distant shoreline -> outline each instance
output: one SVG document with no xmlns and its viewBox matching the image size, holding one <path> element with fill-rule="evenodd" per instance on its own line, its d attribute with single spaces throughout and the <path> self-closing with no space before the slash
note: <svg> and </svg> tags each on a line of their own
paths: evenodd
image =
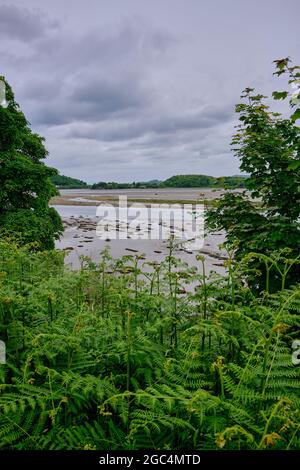
<svg viewBox="0 0 300 470">
<path fill-rule="evenodd" d="M 96 207 L 103 203 L 108 205 L 117 206 L 120 204 L 117 198 L 109 199 L 111 198 L 100 198 L 96 200 L 86 201 L 78 201 L 62 197 L 55 197 L 50 200 L 50 205 L 53 206 L 63 205 L 68 206 L 94 206 Z M 184 204 L 191 205 L 202 204 L 208 206 L 213 204 L 213 200 L 178 200 L 142 199 L 128 198 L 128 204 L 142 204 L 146 207 L 150 207 L 151 205 L 176 204 L 183 206 Z"/>
<path fill-rule="evenodd" d="M 164 188 L 152 190 L 148 188 L 146 189 L 133 188 L 125 190 L 121 189 L 111 190 L 107 189 L 103 190 L 95 190 L 85 189 L 77 190 L 73 189 L 67 190 L 61 190 L 60 194 L 54 197 L 50 200 L 50 204 L 54 206 L 60 205 L 73 206 L 97 206 L 100 204 L 114 205 L 119 205 L 119 196 L 126 196 L 128 204 L 142 204 L 147 207 L 154 204 L 158 205 L 167 204 L 177 204 L 181 205 L 188 204 L 192 205 L 199 204 L 203 204 L 206 206 L 211 206 L 224 194 L 229 191 L 232 192 L 240 192 L 242 189 L 228 190 L 219 190 L 208 188 Z"/>
<path fill-rule="evenodd" d="M 171 176 L 165 180 L 154 179 L 147 181 L 123 182 L 109 181 L 111 182 L 101 181 L 89 184 L 81 180 L 63 175 L 56 175 L 51 178 L 52 183 L 59 189 L 76 189 L 107 190 L 132 189 L 183 189 L 188 188 L 199 189 L 203 189 L 207 188 L 212 189 L 231 189 L 244 188 L 247 176 L 240 175 L 236 175 L 215 177 L 210 175 L 196 174 L 183 174 Z"/>
</svg>

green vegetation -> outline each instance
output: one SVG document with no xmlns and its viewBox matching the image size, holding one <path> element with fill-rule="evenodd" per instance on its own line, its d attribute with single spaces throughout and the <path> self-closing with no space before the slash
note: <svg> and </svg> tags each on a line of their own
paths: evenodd
<svg viewBox="0 0 300 470">
<path fill-rule="evenodd" d="M 205 277 L 205 263 L 200 256 L 198 269 L 189 269 L 174 258 L 171 245 L 169 257 L 160 265 L 152 264 L 146 273 L 137 258 L 129 256 L 114 261 L 104 252 L 99 267 L 85 259 L 79 272 L 70 272 L 64 268 L 62 255 L 57 252 L 33 253 L 28 249 L 2 242 L 0 248 L 0 335 L 7 345 L 7 365 L 0 365 L 0 440 L 2 449 L 217 449 L 300 449 L 300 368 L 292 364 L 291 343 L 297 336 L 300 308 L 300 285 L 271 294 L 266 291 L 255 297 L 245 282 L 246 263 L 228 262 L 229 275 Z M 290 261 L 284 257 L 274 262 L 269 279 L 281 264 L 288 266 Z M 192 284 L 197 287 L 186 292 L 186 287 Z"/>
<path fill-rule="evenodd" d="M 92 185 L 91 184 L 91 189 L 125 189 L 138 188 L 143 186 L 139 186 L 139 183 L 125 183 L 109 182 L 105 182 L 101 181 Z M 146 185 L 142 187 L 148 187 L 146 182 L 143 184 Z M 152 187 L 154 186 L 149 186 Z"/>
<path fill-rule="evenodd" d="M 159 181 L 155 180 L 147 182 L 120 183 L 112 182 L 100 182 L 92 185 L 90 189 L 120 189 L 143 188 L 166 188 L 170 187 L 177 188 L 226 188 L 228 189 L 241 188 L 245 187 L 245 177 L 241 176 L 215 177 L 204 175 L 175 175 L 164 181 Z"/>
<path fill-rule="evenodd" d="M 52 183 L 57 187 L 61 189 L 84 189 L 89 187 L 88 184 L 83 181 L 66 176 L 62 175 L 55 175 L 51 177 L 51 179 Z"/>
<path fill-rule="evenodd" d="M 269 112 L 259 96 L 246 89 L 247 104 L 238 105 L 241 125 L 233 141 L 243 170 L 250 174 L 246 184 L 252 195 L 260 197 L 263 205 L 260 209 L 243 195 L 228 194 L 211 210 L 208 219 L 212 228 L 227 230 L 228 259 L 225 263 L 227 274 L 206 276 L 205 258 L 198 254 L 196 268 L 191 268 L 174 257 L 175 240 L 170 240 L 168 257 L 160 264 L 148 262 L 141 256 L 126 256 L 115 261 L 105 250 L 98 265 L 84 256 L 80 270 L 72 271 L 64 266 L 64 254 L 55 250 L 37 251 L 35 235 L 31 244 L 17 243 L 12 239 L 0 239 L 0 337 L 6 346 L 6 363 L 0 364 L 0 448 L 12 450 L 47 449 L 53 450 L 72 449 L 130 450 L 137 449 L 222 449 L 295 450 L 300 448 L 300 367 L 296 360 L 300 352 L 291 348 L 299 338 L 300 315 L 299 248 L 299 129 L 296 125 L 297 109 L 289 119 Z M 298 80 L 299 72 L 286 59 L 277 62 L 278 72 L 292 74 L 291 80 Z M 1 158 L 9 156 L 8 162 L 18 160 L 20 144 L 9 153 L 4 153 L 7 140 L 4 136 L 1 141 Z M 0 122 L 4 130 L 14 121 L 0 109 Z M 288 95 L 278 91 L 274 98 L 281 99 Z M 22 119 L 10 101 L 11 111 Z M 42 143 L 35 135 L 34 142 Z"/>
<path fill-rule="evenodd" d="M 211 228 L 218 230 L 226 229 L 228 246 L 235 249 L 235 256 L 238 260 L 252 252 L 260 253 L 267 256 L 285 249 L 289 250 L 291 259 L 300 257 L 300 227 L 299 223 L 300 211 L 300 129 L 295 122 L 300 117 L 296 110 L 289 118 L 284 118 L 278 113 L 271 112 L 263 102 L 264 96 L 255 94 L 253 89 L 247 87 L 241 97 L 247 101 L 235 107 L 240 116 L 240 124 L 232 142 L 236 154 L 241 162 L 241 170 L 247 172 L 249 176 L 245 182 L 246 187 L 250 192 L 252 198 L 259 197 L 262 203 L 260 207 L 256 205 L 244 194 L 225 194 L 208 214 L 208 222 Z M 300 75 L 298 71 L 299 67 L 290 67 L 288 58 L 277 62 L 277 74 L 288 72 L 290 76 L 290 82 L 299 80 Z M 287 274 L 287 281 L 291 283 L 300 282 L 300 267 L 296 263 Z M 261 272 L 268 272 L 270 266 L 259 258 L 253 263 L 253 267 Z M 288 96 L 288 92 L 276 92 L 272 95 L 277 99 Z M 277 274 L 279 286 L 281 281 L 281 273 Z M 254 276 L 254 284 L 257 283 L 257 276 Z M 277 282 L 272 287 L 277 288 Z"/>
<path fill-rule="evenodd" d="M 1 81 L 5 83 L 7 107 L 0 106 L 0 231 L 13 234 L 18 233 L 23 243 L 34 242 L 41 248 L 54 248 L 54 238 L 58 238 L 62 230 L 61 220 L 57 212 L 48 206 L 49 199 L 57 193 L 49 177 L 56 174 L 56 170 L 46 166 L 42 161 L 48 154 L 43 144 L 44 139 L 32 132 L 26 119 L 14 99 L 13 92 L 4 77 L 0 77 Z"/>
<path fill-rule="evenodd" d="M 207 188 L 211 187 L 222 188 L 240 188 L 245 186 L 245 178 L 240 176 L 220 177 L 216 178 L 211 176 L 203 175 L 178 175 L 172 177 L 168 179 L 163 182 L 164 187 L 180 187 L 187 188 L 191 187 L 200 188 Z"/>
<path fill-rule="evenodd" d="M 216 177 L 204 175 L 179 175 L 173 176 L 164 181 L 154 180 L 143 182 L 122 183 L 114 182 L 107 182 L 101 181 L 97 183 L 90 185 L 83 181 L 62 175 L 55 175 L 50 178 L 52 182 L 58 189 L 84 189 L 88 188 L 95 189 L 143 189 L 148 188 L 152 189 L 159 188 L 166 188 L 170 187 L 177 188 L 223 188 L 227 189 L 244 188 L 246 177 L 240 176 L 232 176 Z"/>
</svg>

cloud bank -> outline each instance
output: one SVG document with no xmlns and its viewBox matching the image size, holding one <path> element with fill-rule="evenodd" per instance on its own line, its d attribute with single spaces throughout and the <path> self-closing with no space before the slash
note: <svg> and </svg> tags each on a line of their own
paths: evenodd
<svg viewBox="0 0 300 470">
<path fill-rule="evenodd" d="M 219 0 L 213 3 L 219 8 L 214 11 L 209 3 L 192 1 L 188 5 L 180 0 L 144 2 L 132 0 L 108 2 L 90 0 L 89 7 L 84 9 L 81 2 L 67 0 L 62 4 L 56 0 L 41 2 L 34 0 L 16 1 L 0 4 L 0 34 L 1 74 L 5 74 L 15 91 L 16 98 L 35 130 L 46 137 L 46 144 L 50 152 L 48 163 L 66 174 L 93 182 L 101 180 L 134 181 L 157 178 L 162 179 L 178 173 L 205 173 L 217 176 L 238 173 L 238 163 L 230 151 L 230 139 L 235 126 L 234 104 L 239 101 L 240 92 L 247 85 L 255 86 L 265 93 L 274 89 L 271 61 L 280 56 L 293 55 L 296 62 L 299 42 L 296 32 L 291 34 L 291 24 L 279 23 L 280 16 L 286 15 L 292 23 L 296 14 L 278 2 L 267 0 L 261 8 L 262 19 L 255 9 L 260 3 L 255 0 L 247 19 L 241 4 L 231 0 L 225 3 Z M 298 1 L 290 0 L 289 4 L 299 11 Z M 249 26 L 256 14 L 255 33 Z M 269 22 L 265 21 L 264 13 L 269 13 Z"/>
</svg>

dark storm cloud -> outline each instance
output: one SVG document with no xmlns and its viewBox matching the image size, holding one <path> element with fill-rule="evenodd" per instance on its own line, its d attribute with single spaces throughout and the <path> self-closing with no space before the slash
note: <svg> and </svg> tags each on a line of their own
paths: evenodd
<svg viewBox="0 0 300 470">
<path fill-rule="evenodd" d="M 0 5 L 0 37 L 5 38 L 16 39 L 29 42 L 35 40 L 44 36 L 45 32 L 48 28 L 56 26 L 55 22 L 50 23 L 45 21 L 40 14 L 30 11 L 24 8 L 19 8 L 14 5 Z"/>
<path fill-rule="evenodd" d="M 147 92 L 142 90 L 139 84 L 133 79 L 118 80 L 112 78 L 108 79 L 94 79 L 86 81 L 84 79 L 76 86 L 74 90 L 69 96 L 70 102 L 77 103 L 79 108 L 84 107 L 90 110 L 88 115 L 84 114 L 88 120 L 100 119 L 115 113 L 121 113 L 125 111 L 136 111 L 147 105 L 148 100 L 148 96 Z"/>
<path fill-rule="evenodd" d="M 24 89 L 22 94 L 24 99 L 37 103 L 41 102 L 43 106 L 50 103 L 52 99 L 59 100 L 62 94 L 63 83 L 60 81 L 52 79 L 40 79 L 34 77 L 31 81 L 27 81 L 25 85 L 24 84 Z"/>
<path fill-rule="evenodd" d="M 275 89 L 285 89 L 286 83 L 281 86 L 272 80 L 272 60 L 282 56 L 291 55 L 299 63 L 300 40 L 297 34 L 297 19 L 299 15 L 299 4 L 297 0 L 287 0 L 284 4 L 277 0 L 253 0 L 249 9 L 247 0 L 217 0 L 210 2 L 171 0 L 111 0 L 91 0 L 84 2 L 77 0 L 8 0 L 6 4 L 0 5 L 0 40 L 1 74 L 6 75 L 15 92 L 16 98 L 35 130 L 46 137 L 46 144 L 50 152 L 49 164 L 69 175 L 90 181 L 100 180 L 117 180 L 128 181 L 167 177 L 177 173 L 233 174 L 238 172 L 238 162 L 230 153 L 230 141 L 236 121 L 234 107 L 243 88 L 253 86 L 263 93 L 269 94 Z"/>
<path fill-rule="evenodd" d="M 142 90 L 138 83 L 127 80 L 120 80 L 108 81 L 105 79 L 99 80 L 82 78 L 71 91 L 67 84 L 61 87 L 57 86 L 55 81 L 47 83 L 39 84 L 30 89 L 26 95 L 27 99 L 34 101 L 32 114 L 33 122 L 40 125 L 57 125 L 68 124 L 74 122 L 78 122 L 78 127 L 87 122 L 98 122 L 113 117 L 116 119 L 124 114 L 141 112 L 147 104 L 149 100 L 149 96 L 147 92 Z"/>
<path fill-rule="evenodd" d="M 38 64 L 50 69 L 55 74 L 71 74 L 78 73 L 82 75 L 104 76 L 108 79 L 128 75 L 136 75 L 145 71 L 145 67 L 150 67 L 155 64 L 159 65 L 160 60 L 165 60 L 171 49 L 176 43 L 175 36 L 169 33 L 160 31 L 132 20 L 125 20 L 111 28 L 85 31 L 80 29 L 75 35 L 68 34 L 62 21 L 60 25 L 60 30 L 55 34 L 47 35 L 39 40 L 34 46 L 29 57 L 25 59 L 20 56 L 20 61 L 34 67 Z"/>
<path fill-rule="evenodd" d="M 172 114 L 158 114 L 156 110 L 152 108 L 150 116 L 143 115 L 143 119 L 137 119 L 134 113 L 124 119 L 114 120 L 110 122 L 100 123 L 90 123 L 90 125 L 84 126 L 80 123 L 74 125 L 66 133 L 66 137 L 90 139 L 104 141 L 120 141 L 140 138 L 144 136 L 151 136 L 151 145 L 162 142 L 170 142 L 171 138 L 173 142 L 179 138 L 187 139 L 186 132 L 197 131 L 199 136 L 200 129 L 209 129 L 227 121 L 232 118 L 232 112 L 228 109 L 220 109 L 208 106 L 202 110 L 193 113 L 181 114 L 177 115 L 173 112 Z M 146 141 L 150 144 L 149 137 Z M 145 108 L 141 108 L 142 112 Z"/>
<path fill-rule="evenodd" d="M 105 34 L 101 31 L 85 34 L 78 38 L 67 38 L 54 36 L 40 41 L 26 60 L 22 56 L 19 60 L 37 72 L 31 73 L 30 80 L 24 80 L 22 86 L 22 94 L 30 109 L 32 123 L 37 126 L 42 125 L 59 125 L 77 122 L 89 122 L 102 121 L 113 115 L 116 117 L 131 114 L 143 113 L 155 98 L 153 90 L 147 83 L 146 68 L 155 66 L 159 61 L 167 59 L 167 50 L 175 41 L 170 34 L 153 30 L 145 31 L 138 25 L 125 21 L 116 31 Z M 47 79 L 40 79 L 40 69 L 49 71 Z"/>
<path fill-rule="evenodd" d="M 176 115 L 170 116 L 163 120 L 161 119 L 155 123 L 152 130 L 157 133 L 170 133 L 176 132 L 179 130 L 192 130 L 207 129 L 217 125 L 219 123 L 223 123 L 232 117 L 232 112 L 229 108 L 223 109 L 213 106 L 207 106 L 202 109 L 193 113 L 189 112 L 185 114 L 183 113 L 177 116 Z"/>
</svg>

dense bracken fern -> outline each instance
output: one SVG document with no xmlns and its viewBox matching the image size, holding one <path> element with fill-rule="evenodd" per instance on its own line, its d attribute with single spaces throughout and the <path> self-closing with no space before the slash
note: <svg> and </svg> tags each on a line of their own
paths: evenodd
<svg viewBox="0 0 300 470">
<path fill-rule="evenodd" d="M 300 449 L 300 443 L 300 367 L 293 364 L 291 345 L 299 332 L 300 289 L 298 284 L 273 294 L 266 290 L 255 296 L 241 275 L 247 268 L 247 259 L 237 263 L 227 262 L 228 275 L 205 277 L 203 270 L 206 261 L 200 256 L 199 265 L 192 270 L 173 257 L 172 242 L 169 257 L 160 265 L 143 266 L 143 259 L 128 256 L 116 261 L 105 251 L 98 266 L 83 258 L 81 271 L 71 272 L 63 265 L 63 255 L 58 252 L 35 252 L 32 246 L 19 248 L 14 242 L 1 241 L 0 246 L 0 339 L 6 343 L 6 364 L 0 364 L 0 445 L 2 449 L 216 449 Z M 284 255 L 276 260 L 277 267 L 284 266 Z"/>
</svg>

